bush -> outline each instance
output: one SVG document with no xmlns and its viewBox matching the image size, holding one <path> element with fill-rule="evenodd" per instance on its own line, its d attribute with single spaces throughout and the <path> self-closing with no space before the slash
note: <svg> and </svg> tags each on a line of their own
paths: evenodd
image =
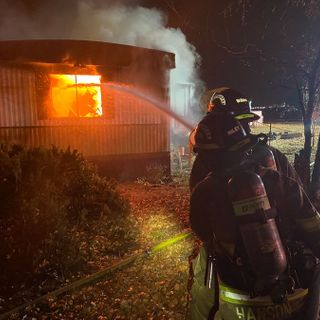
<svg viewBox="0 0 320 320">
<path fill-rule="evenodd" d="M 128 202 L 121 197 L 117 191 L 115 181 L 99 177 L 94 167 L 87 162 L 77 151 L 69 149 L 63 150 L 53 147 L 49 149 L 39 148 L 27 149 L 17 145 L 0 145 L 0 238 L 2 244 L 0 248 L 0 266 L 2 270 L 0 280 L 2 284 L 13 287 L 26 279 L 34 279 L 35 275 L 55 269 L 55 273 L 67 273 L 74 269 L 80 268 L 84 261 L 79 251 L 80 246 L 73 232 L 75 227 L 80 228 L 102 218 L 112 221 L 127 219 L 129 211 Z"/>
</svg>

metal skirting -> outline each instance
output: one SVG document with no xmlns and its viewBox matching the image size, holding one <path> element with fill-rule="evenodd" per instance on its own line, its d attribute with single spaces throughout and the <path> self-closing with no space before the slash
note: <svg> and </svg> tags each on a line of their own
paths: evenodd
<svg viewBox="0 0 320 320">
<path fill-rule="evenodd" d="M 77 150 L 86 156 L 114 155 L 125 154 L 133 154 L 159 152 L 164 152 L 169 151 L 169 139 L 167 131 L 167 126 L 162 124 L 145 124 L 143 125 L 108 125 L 94 126 L 65 126 L 43 127 L 18 127 L 0 128 L 0 141 L 2 142 L 22 144 L 28 147 L 39 147 L 37 146 L 50 147 L 53 145 L 63 149 L 70 147 Z"/>
</svg>

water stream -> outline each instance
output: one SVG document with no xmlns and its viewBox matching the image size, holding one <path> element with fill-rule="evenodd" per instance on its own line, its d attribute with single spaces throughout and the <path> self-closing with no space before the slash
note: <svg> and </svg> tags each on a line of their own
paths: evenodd
<svg viewBox="0 0 320 320">
<path fill-rule="evenodd" d="M 153 106 L 166 115 L 175 120 L 185 127 L 186 129 L 193 130 L 195 126 L 196 125 L 188 121 L 184 118 L 175 112 L 171 110 L 168 104 L 168 103 L 159 100 L 140 91 L 129 86 L 117 83 L 110 82 L 108 83 L 104 83 L 104 84 L 113 89 L 119 91 L 128 93 L 136 97 L 152 104 Z"/>
</svg>

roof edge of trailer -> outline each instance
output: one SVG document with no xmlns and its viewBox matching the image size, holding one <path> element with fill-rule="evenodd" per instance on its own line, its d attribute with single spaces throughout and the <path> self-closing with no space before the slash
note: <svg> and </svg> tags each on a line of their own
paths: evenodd
<svg viewBox="0 0 320 320">
<path fill-rule="evenodd" d="M 83 65 L 120 66 L 127 66 L 138 61 L 152 60 L 159 61 L 168 69 L 175 68 L 175 57 L 174 53 L 167 52 L 159 50 L 122 44 L 98 41 L 66 39 L 34 39 L 30 40 L 10 40 L 0 41 L 0 61 L 23 63 L 37 62 L 44 63 L 71 63 L 77 65 Z"/>
</svg>

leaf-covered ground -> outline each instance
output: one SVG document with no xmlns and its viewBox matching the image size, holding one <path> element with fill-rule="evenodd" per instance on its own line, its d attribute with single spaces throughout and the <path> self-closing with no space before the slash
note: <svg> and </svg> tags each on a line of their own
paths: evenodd
<svg viewBox="0 0 320 320">
<path fill-rule="evenodd" d="M 191 236 L 179 242 L 151 254 L 145 255 L 126 266 L 116 270 L 94 283 L 56 297 L 51 297 L 36 305 L 28 307 L 19 313 L 13 314 L 9 319 L 97 319 L 101 320 L 112 319 L 170 319 L 174 320 L 185 319 L 188 305 L 187 284 L 189 268 L 188 259 L 194 244 L 194 238 Z M 118 248 L 122 243 L 126 244 L 125 235 L 118 238 L 114 244 L 106 243 L 103 234 L 104 223 L 96 224 L 95 229 L 79 235 L 83 241 L 82 253 L 87 254 L 90 268 L 77 275 L 80 278 L 98 271 L 135 254 L 140 253 L 184 231 L 189 231 L 188 215 L 189 192 L 186 184 L 151 185 L 146 183 L 124 183 L 119 185 L 120 192 L 129 199 L 131 206 L 132 228 L 136 230 L 134 244 L 130 235 L 130 245 L 127 256 L 116 257 L 115 252 L 110 252 L 106 249 L 113 245 Z M 13 299 L 6 301 L 7 305 L 2 304 L 2 312 L 18 304 L 28 300 L 28 294 L 19 296 L 20 300 Z M 65 279 L 65 284 L 71 283 L 78 277 L 71 279 Z"/>
</svg>

